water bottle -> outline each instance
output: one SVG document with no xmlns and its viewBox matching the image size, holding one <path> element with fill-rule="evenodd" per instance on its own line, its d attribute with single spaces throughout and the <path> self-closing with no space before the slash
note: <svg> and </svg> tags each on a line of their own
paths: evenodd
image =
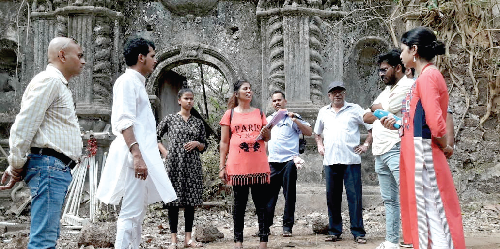
<svg viewBox="0 0 500 249">
<path fill-rule="evenodd" d="M 402 124 L 402 120 L 401 118 L 396 116 L 389 112 L 381 109 L 378 109 L 374 111 L 373 114 L 375 116 L 379 119 L 380 119 L 386 116 L 395 118 L 396 119 L 396 123 L 392 126 L 394 126 L 394 128 L 399 129 Z"/>
</svg>

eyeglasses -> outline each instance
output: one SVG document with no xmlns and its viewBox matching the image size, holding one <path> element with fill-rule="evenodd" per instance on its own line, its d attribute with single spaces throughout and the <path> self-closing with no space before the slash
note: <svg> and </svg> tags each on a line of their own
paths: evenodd
<svg viewBox="0 0 500 249">
<path fill-rule="evenodd" d="M 336 95 L 340 95 L 345 94 L 345 90 L 334 90 L 330 92 L 328 92 L 335 96 Z"/>
<path fill-rule="evenodd" d="M 378 69 L 378 73 L 383 73 L 384 74 L 391 68 L 393 68 L 393 66 L 392 66 L 388 68 L 382 68 Z"/>
</svg>

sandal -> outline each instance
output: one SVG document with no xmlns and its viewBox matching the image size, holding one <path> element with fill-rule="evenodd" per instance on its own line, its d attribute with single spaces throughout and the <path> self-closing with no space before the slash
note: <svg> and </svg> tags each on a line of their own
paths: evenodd
<svg viewBox="0 0 500 249">
<path fill-rule="evenodd" d="M 292 232 L 290 231 L 284 231 L 283 230 L 282 237 L 292 237 Z"/>
<path fill-rule="evenodd" d="M 166 248 L 169 249 L 178 249 L 179 248 L 177 244 L 176 243 L 172 243 Z"/>
<path fill-rule="evenodd" d="M 341 239 L 340 235 L 328 235 L 325 239 L 326 242 L 331 242 L 342 241 L 342 237 Z"/>
<path fill-rule="evenodd" d="M 355 237 L 354 239 L 356 243 L 361 244 L 366 244 L 367 242 L 366 238 L 363 236 L 358 236 L 360 237 Z"/>
<path fill-rule="evenodd" d="M 191 238 L 184 246 L 184 248 L 198 248 L 203 247 L 203 244 L 199 242 L 193 241 Z"/>
</svg>

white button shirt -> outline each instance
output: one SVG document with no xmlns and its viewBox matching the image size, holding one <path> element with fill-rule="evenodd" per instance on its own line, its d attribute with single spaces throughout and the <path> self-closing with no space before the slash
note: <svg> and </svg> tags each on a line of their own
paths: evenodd
<svg viewBox="0 0 500 249">
<path fill-rule="evenodd" d="M 372 129 L 372 125 L 364 123 L 363 116 L 365 112 L 359 105 L 351 103 L 344 102 L 344 106 L 336 113 L 330 104 L 321 108 L 318 114 L 314 129 L 314 133 L 318 135 L 323 134 L 323 142 L 325 150 L 323 165 L 344 164 L 361 164 L 361 157 L 354 152 L 354 148 L 360 144 L 360 137 L 359 126 L 364 125 L 368 131 Z"/>
<path fill-rule="evenodd" d="M 386 88 L 377 98 L 373 103 L 373 105 L 378 104 L 382 104 L 382 109 L 388 111 L 396 116 L 401 117 L 402 102 L 405 98 L 414 82 L 415 81 L 404 76 L 404 77 L 400 79 L 394 87 L 388 86 Z M 396 130 L 389 130 L 382 125 L 378 119 L 374 121 L 372 135 L 373 135 L 372 152 L 374 156 L 385 154 L 397 144 L 400 140 L 399 132 Z M 366 111 L 371 112 L 371 109 Z"/>
<path fill-rule="evenodd" d="M 147 186 L 148 191 L 146 194 L 148 203 L 153 203 L 161 201 L 168 202 L 175 200 L 177 197 L 166 172 L 158 149 L 156 133 L 156 124 L 145 87 L 145 77 L 138 72 L 132 69 L 127 69 L 125 73 L 116 80 L 113 89 L 113 101 L 111 121 L 113 133 L 117 138 L 111 143 L 108 156 L 101 177 L 100 184 L 97 191 L 97 198 L 105 203 L 112 204 L 118 204 L 123 196 L 128 183 L 124 180 L 127 167 L 133 168 L 133 158 L 123 138 L 122 131 L 133 125 L 133 130 L 145 163 L 148 169 Z"/>
<path fill-rule="evenodd" d="M 24 93 L 22 99 L 20 112 L 16 117 L 14 124 L 11 128 L 9 140 L 10 148 L 10 154 L 8 158 L 9 165 L 14 168 L 19 169 L 23 167 L 27 159 L 27 153 L 29 153 L 31 147 L 50 148 L 62 153 L 75 161 L 80 158 L 83 146 L 78 122 L 73 101 L 72 94 L 67 85 L 68 83 L 61 72 L 51 64 L 48 64 L 45 71 L 38 74 L 31 80 Z"/>
</svg>

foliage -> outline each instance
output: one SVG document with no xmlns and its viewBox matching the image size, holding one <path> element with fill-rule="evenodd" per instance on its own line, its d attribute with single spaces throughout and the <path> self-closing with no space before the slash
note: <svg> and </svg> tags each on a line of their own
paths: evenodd
<svg viewBox="0 0 500 249">
<path fill-rule="evenodd" d="M 230 196 L 230 191 L 228 187 L 220 180 L 218 176 L 219 172 L 219 149 L 218 151 L 219 144 L 217 140 L 213 137 L 207 140 L 207 149 L 201 156 L 202 164 L 204 179 L 203 178 L 204 190 L 203 197 L 204 201 L 208 201 L 216 199 L 225 199 Z"/>
<path fill-rule="evenodd" d="M 481 129 L 483 124 L 490 116 L 496 115 L 500 122 L 500 84 L 500 66 L 498 58 L 500 58 L 499 42 L 500 38 L 500 30 L 496 28 L 500 22 L 493 12 L 494 8 L 499 8 L 499 3 L 494 0 L 471 0 L 467 1 L 459 0 L 434 0 L 428 1 L 423 12 L 423 25 L 431 27 L 436 33 L 439 39 L 445 42 L 446 48 L 446 54 L 438 59 L 437 64 L 451 80 L 452 84 L 450 91 L 455 87 L 459 88 L 461 93 L 465 98 L 466 109 L 455 132 L 459 132 L 466 114 L 470 107 L 486 105 L 486 109 L 480 121 Z"/>
<path fill-rule="evenodd" d="M 208 65 L 204 65 L 195 63 L 180 65 L 172 70 L 187 78 L 187 84 L 195 93 L 195 106 L 205 118 L 206 122 L 213 128 L 219 127 L 219 122 L 227 108 L 227 97 L 230 91 L 230 87 L 225 78 L 218 69 L 215 68 Z M 205 108 L 203 92 L 203 87 L 205 87 L 205 91 L 207 108 Z M 203 77 L 203 84 L 202 81 L 202 75 Z M 201 72 L 203 69 L 203 75 Z"/>
</svg>

